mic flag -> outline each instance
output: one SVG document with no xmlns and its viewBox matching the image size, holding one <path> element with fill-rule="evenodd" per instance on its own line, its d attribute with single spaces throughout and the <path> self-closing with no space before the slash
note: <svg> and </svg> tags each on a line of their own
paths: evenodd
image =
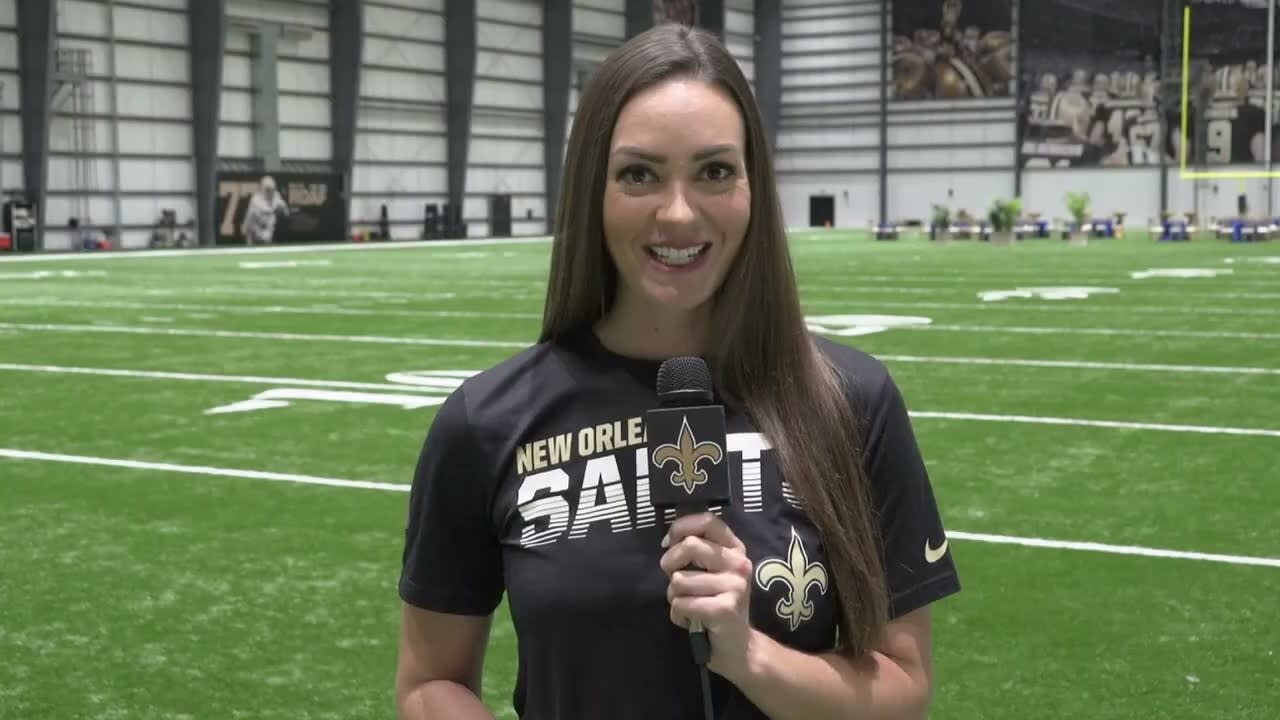
<svg viewBox="0 0 1280 720">
<path fill-rule="evenodd" d="M 731 500 L 726 424 L 723 406 L 714 404 L 709 371 L 705 362 L 697 357 L 677 357 L 665 361 L 659 370 L 657 385 L 660 407 L 646 412 L 646 432 L 648 441 L 651 503 L 658 507 L 677 508 L 680 513 L 705 511 L 712 504 L 724 504 Z"/>
</svg>

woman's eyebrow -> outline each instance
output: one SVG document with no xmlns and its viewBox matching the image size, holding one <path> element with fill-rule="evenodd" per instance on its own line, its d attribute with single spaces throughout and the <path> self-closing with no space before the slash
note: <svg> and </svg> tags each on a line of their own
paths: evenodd
<svg viewBox="0 0 1280 720">
<path fill-rule="evenodd" d="M 652 153 L 634 146 L 619 146 L 613 154 L 626 154 L 650 162 L 661 164 L 668 160 L 665 156 Z M 736 146 L 729 144 L 719 144 L 721 145 L 710 146 L 699 150 L 693 154 L 692 158 L 695 162 L 736 150 Z"/>
</svg>

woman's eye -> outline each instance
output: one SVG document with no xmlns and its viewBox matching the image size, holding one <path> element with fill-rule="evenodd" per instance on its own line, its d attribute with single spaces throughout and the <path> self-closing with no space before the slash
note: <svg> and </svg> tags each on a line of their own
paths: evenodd
<svg viewBox="0 0 1280 720">
<path fill-rule="evenodd" d="M 707 166 L 705 173 L 708 179 L 714 182 L 718 182 L 732 179 L 736 173 L 734 167 L 728 164 L 722 163 L 714 163 Z"/>
<path fill-rule="evenodd" d="M 637 185 L 642 184 L 652 178 L 652 174 L 646 167 L 634 165 L 621 169 L 617 175 L 617 179 L 625 184 L 632 185 Z"/>
</svg>

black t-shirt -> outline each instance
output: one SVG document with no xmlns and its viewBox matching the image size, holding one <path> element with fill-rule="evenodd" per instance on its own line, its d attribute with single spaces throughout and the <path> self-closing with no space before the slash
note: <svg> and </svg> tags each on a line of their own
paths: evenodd
<svg viewBox="0 0 1280 720">
<path fill-rule="evenodd" d="M 413 481 L 399 593 L 406 603 L 437 612 L 474 615 L 493 613 L 505 590 L 518 641 L 519 667 L 513 705 L 525 720 L 700 718 L 701 694 L 686 631 L 670 622 L 659 544 L 672 516 L 658 517 L 648 500 L 647 470 L 643 429 L 644 413 L 657 405 L 655 385 L 659 362 L 619 357 L 587 331 L 569 342 L 540 344 L 464 382 L 440 408 L 430 428 Z M 893 618 L 960 590 L 934 497 L 901 395 L 883 365 L 860 351 L 819 338 L 819 344 L 850 380 L 855 407 L 866 419 L 863 446 L 883 543 Z M 725 408 L 734 502 L 720 514 L 745 545 L 758 570 L 766 562 L 819 564 L 828 582 L 796 588 L 757 571 L 750 604 L 752 625 L 786 645 L 811 653 L 834 648 L 838 605 L 825 550 L 799 499 L 779 474 L 775 453 L 742 415 Z M 713 695 L 718 716 L 728 720 L 763 719 L 764 715 L 722 678 L 713 674 Z"/>
</svg>

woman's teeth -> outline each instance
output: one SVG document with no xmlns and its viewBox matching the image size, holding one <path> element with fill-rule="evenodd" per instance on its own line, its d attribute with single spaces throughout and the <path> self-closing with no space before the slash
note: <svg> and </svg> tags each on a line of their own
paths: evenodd
<svg viewBox="0 0 1280 720">
<path fill-rule="evenodd" d="M 703 244 L 697 246 L 680 249 L 663 246 L 650 246 L 648 249 L 651 255 L 655 257 L 665 264 L 675 266 L 685 265 L 694 261 L 709 245 Z"/>
</svg>

